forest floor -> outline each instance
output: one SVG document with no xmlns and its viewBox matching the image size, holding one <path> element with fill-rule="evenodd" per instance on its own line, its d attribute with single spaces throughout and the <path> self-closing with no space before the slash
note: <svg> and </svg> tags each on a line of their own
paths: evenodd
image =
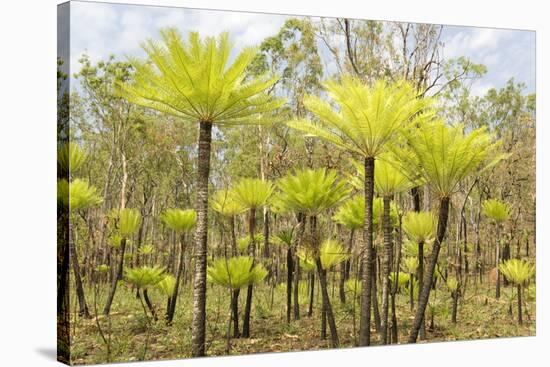
<svg viewBox="0 0 550 367">
<path fill-rule="evenodd" d="M 187 285 L 180 294 L 173 325 L 166 326 L 163 319 L 166 303 L 166 298 L 152 291 L 150 296 L 160 318 L 156 323 L 145 317 L 140 301 L 129 287 L 122 283 L 117 291 L 110 316 L 106 318 L 100 314 L 104 303 L 104 294 L 98 294 L 97 313 L 95 309 L 94 291 L 90 289 L 88 303 L 93 318 L 86 319 L 72 315 L 72 362 L 77 364 L 189 358 L 191 348 L 192 289 Z M 475 290 L 473 285 L 459 301 L 457 323 L 451 323 L 452 301 L 448 292 L 435 291 L 435 307 L 427 311 L 426 320 L 427 330 L 425 342 L 432 342 L 535 335 L 535 301 L 528 301 L 523 326 L 517 324 L 517 301 L 513 299 L 512 288 L 504 288 L 500 300 L 494 299 L 494 288 L 484 285 Z M 271 289 L 267 284 L 255 288 L 251 322 L 251 338 L 231 339 L 230 355 L 238 355 L 256 353 L 300 351 L 330 348 L 328 339 L 320 339 L 320 296 L 316 294 L 312 318 L 307 316 L 309 301 L 305 287 L 301 288 L 300 299 L 301 318 L 286 324 L 286 291 L 283 285 L 274 288 L 272 304 Z M 226 355 L 227 340 L 226 336 L 229 313 L 229 292 L 218 287 L 209 285 L 207 303 L 207 356 Z M 331 300 L 335 314 L 341 348 L 355 346 L 354 329 L 358 332 L 359 318 L 359 303 L 355 304 L 355 329 L 353 301 L 343 304 L 339 301 L 337 289 L 331 289 Z M 405 342 L 415 313 L 410 310 L 408 295 L 398 294 L 396 300 L 396 309 L 400 342 Z M 241 292 L 239 312 L 243 309 L 246 292 Z M 373 325 L 373 346 L 379 342 Z M 433 329 L 430 329 L 431 311 L 435 312 Z M 511 298 L 513 314 L 508 313 Z M 106 340 L 102 338 L 98 328 L 99 324 Z M 79 310 L 75 299 L 74 309 Z M 240 324 L 242 328 L 242 313 Z"/>
</svg>

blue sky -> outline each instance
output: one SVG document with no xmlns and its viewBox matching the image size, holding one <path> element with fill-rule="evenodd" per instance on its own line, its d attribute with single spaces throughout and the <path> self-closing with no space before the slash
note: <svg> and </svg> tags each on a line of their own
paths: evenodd
<svg viewBox="0 0 550 367">
<path fill-rule="evenodd" d="M 184 33 L 190 30 L 200 31 L 201 35 L 215 35 L 223 31 L 229 31 L 237 48 L 257 44 L 267 37 L 277 32 L 288 16 L 281 15 L 188 9 L 164 7 L 124 5 L 118 4 L 78 2 L 72 1 L 71 6 L 71 71 L 78 70 L 78 58 L 85 52 L 95 61 L 113 54 L 118 56 L 142 54 L 139 43 L 148 38 L 156 38 L 158 29 L 167 26 L 176 26 Z M 472 92 L 478 96 L 493 87 L 500 88 L 511 78 L 526 83 L 527 92 L 535 92 L 535 32 L 526 31 L 472 27 L 444 26 L 442 37 L 445 58 L 464 56 L 469 57 L 473 62 L 486 64 L 489 73 L 472 85 Z"/>
</svg>

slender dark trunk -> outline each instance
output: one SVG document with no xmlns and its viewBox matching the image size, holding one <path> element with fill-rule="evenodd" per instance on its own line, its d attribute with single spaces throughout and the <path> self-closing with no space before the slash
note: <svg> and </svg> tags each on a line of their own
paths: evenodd
<svg viewBox="0 0 550 367">
<path fill-rule="evenodd" d="M 287 323 L 290 323 L 291 319 L 292 299 L 292 287 L 293 273 L 294 269 L 293 260 L 292 248 L 290 245 L 287 251 L 287 306 Z"/>
<path fill-rule="evenodd" d="M 299 246 L 302 242 L 305 231 L 306 221 L 306 216 L 302 213 L 298 213 L 298 220 L 297 233 L 294 240 L 292 248 L 293 256 L 293 268 L 294 272 L 293 276 L 295 281 L 294 282 L 294 290 L 293 309 L 294 319 L 297 320 L 300 318 L 299 297 L 298 281 L 299 279 L 299 260 L 297 256 L 297 250 Z"/>
<path fill-rule="evenodd" d="M 391 233 L 390 208 L 390 204 L 391 198 L 387 196 L 384 196 L 383 201 L 383 223 L 384 251 L 381 268 L 382 276 L 382 304 L 381 327 L 381 344 L 388 344 L 388 332 L 389 298 L 390 287 L 389 280 L 390 270 L 392 258 L 392 244 Z"/>
<path fill-rule="evenodd" d="M 452 291 L 452 298 L 453 302 L 452 309 L 452 323 L 455 324 L 457 323 L 457 316 L 458 298 L 458 287 L 456 290 Z"/>
<path fill-rule="evenodd" d="M 246 338 L 250 337 L 250 323 L 251 309 L 253 293 L 253 284 L 249 284 L 247 288 L 247 294 L 244 313 L 243 320 L 243 326 L 242 337 Z M 251 256 L 254 261 L 255 258 L 255 240 L 254 236 L 255 230 L 255 221 L 256 209 L 251 207 L 249 214 L 249 229 L 250 243 L 248 248 L 249 256 Z"/>
<path fill-rule="evenodd" d="M 432 287 L 433 277 L 437 263 L 440 248 L 445 236 L 449 211 L 450 197 L 443 197 L 440 201 L 436 241 L 435 239 L 430 259 L 427 270 L 424 277 L 423 287 L 420 290 L 419 302 L 408 341 L 410 343 L 416 343 L 421 326 L 424 319 L 425 310 L 429 300 L 430 292 Z"/>
<path fill-rule="evenodd" d="M 418 245 L 418 267 L 417 271 L 418 287 L 418 303 L 420 303 L 421 291 L 423 289 L 424 271 L 424 243 L 420 242 Z M 423 319 L 421 323 L 420 334 L 420 339 L 423 340 L 426 338 L 425 331 L 425 319 Z"/>
<path fill-rule="evenodd" d="M 317 267 L 320 283 L 322 300 L 323 308 L 323 312 L 326 316 L 330 331 L 331 337 L 331 347 L 336 348 L 339 346 L 339 340 L 337 332 L 335 320 L 328 292 L 328 289 L 326 277 L 326 270 L 322 266 L 319 250 L 319 247 L 317 231 L 317 218 L 314 216 L 310 217 L 311 237 L 313 245 L 315 249 L 316 267 Z"/>
<path fill-rule="evenodd" d="M 143 292 L 144 299 L 149 310 L 150 310 L 152 317 L 154 321 L 157 321 L 157 315 L 153 305 L 148 296 L 148 292 L 147 289 L 144 289 Z"/>
<path fill-rule="evenodd" d="M 395 282 L 391 293 L 392 311 L 391 336 L 391 344 L 398 344 L 398 328 L 396 312 L 396 303 L 395 305 L 396 294 L 398 290 L 398 282 Z M 397 241 L 397 252 L 396 261 L 395 265 L 396 279 L 399 279 L 400 269 L 401 256 L 402 240 L 402 218 L 403 217 L 399 216 L 399 223 Z"/>
<path fill-rule="evenodd" d="M 372 286 L 371 297 L 373 317 L 376 331 L 378 333 L 382 332 L 381 331 L 381 321 L 379 309 L 378 296 L 378 284 L 377 286 L 378 280 L 378 257 L 376 249 L 374 247 L 373 252 L 373 258 L 374 260 L 372 264 L 372 278 L 371 288 Z"/>
<path fill-rule="evenodd" d="M 177 273 L 176 280 L 173 292 L 170 298 L 170 305 L 169 310 L 167 316 L 167 324 L 169 325 L 172 323 L 175 312 L 179 289 L 180 284 L 182 276 L 184 269 L 184 256 L 185 252 L 184 237 L 183 233 L 180 239 L 180 256 Z"/>
<path fill-rule="evenodd" d="M 339 294 L 340 302 L 344 305 L 346 301 L 345 292 L 346 266 L 347 267 L 346 261 L 342 261 L 340 265 L 339 287 Z"/>
<path fill-rule="evenodd" d="M 362 278 L 362 299 L 361 306 L 359 338 L 359 346 L 370 346 L 370 340 L 371 304 L 372 266 L 373 260 L 372 256 L 373 248 L 373 209 L 374 187 L 374 173 L 375 163 L 374 158 L 369 157 L 364 160 L 365 172 L 365 180 L 364 184 L 365 198 L 365 222 L 363 234 L 364 244 L 362 263 L 363 267 Z"/>
<path fill-rule="evenodd" d="M 103 315 L 109 315 L 111 306 L 113 301 L 117 286 L 119 280 L 121 280 L 123 275 L 124 259 L 125 252 L 126 246 L 126 238 L 122 238 L 120 246 L 120 257 L 117 268 L 115 276 L 113 278 L 110 291 L 108 297 L 106 304 L 103 311 Z"/>
<path fill-rule="evenodd" d="M 75 284 L 77 296 L 79 303 L 79 316 L 87 318 L 91 318 L 87 304 L 85 298 L 84 290 L 81 276 L 81 272 L 75 245 L 74 240 L 74 234 L 70 232 L 69 237 L 69 243 L 70 259 L 72 263 L 73 270 L 75 279 Z M 72 226 L 71 226 L 70 230 L 73 231 Z"/>
<path fill-rule="evenodd" d="M 238 309 L 238 301 L 240 292 L 240 288 L 232 291 L 231 305 L 233 324 L 233 337 L 235 338 L 239 338 L 240 336 L 239 324 Z"/>
<path fill-rule="evenodd" d="M 299 265 L 300 261 L 299 257 L 295 255 L 294 258 L 294 286 L 293 290 L 294 296 L 293 311 L 295 321 L 300 319 L 299 296 L 299 290 L 300 270 L 301 270 Z"/>
<path fill-rule="evenodd" d="M 208 192 L 211 148 L 212 130 L 212 124 L 208 122 L 199 122 L 199 129 L 197 175 L 197 197 L 195 207 L 197 214 L 197 223 L 195 233 L 195 264 L 193 306 L 192 337 L 192 356 L 197 357 L 205 355 L 206 317 L 206 276 L 207 254 L 208 221 L 207 217 L 208 207 Z"/>
<path fill-rule="evenodd" d="M 311 317 L 313 312 L 314 291 L 315 281 L 315 274 L 312 270 L 310 277 L 311 286 L 310 287 L 310 299 L 308 313 L 308 317 Z"/>
<path fill-rule="evenodd" d="M 339 345 L 339 340 L 337 332 L 336 325 L 331 305 L 327 288 L 326 273 L 322 266 L 321 261 L 319 256 L 317 256 L 316 261 L 317 268 L 320 281 L 322 297 L 323 305 L 323 313 L 324 313 L 329 326 L 331 337 L 331 347 L 336 349 Z"/>
</svg>

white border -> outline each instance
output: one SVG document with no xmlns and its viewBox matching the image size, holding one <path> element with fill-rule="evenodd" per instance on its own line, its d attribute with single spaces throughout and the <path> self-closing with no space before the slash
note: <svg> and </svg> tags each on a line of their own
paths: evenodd
<svg viewBox="0 0 550 367">
<path fill-rule="evenodd" d="M 0 351 L 0 366 L 54 366 L 55 336 L 55 120 L 56 4 L 57 0 L 15 1 L 2 4 L 0 24 L 1 49 L 0 58 L 0 218 Z M 542 70 L 543 60 L 547 60 L 550 45 L 548 23 L 543 1 L 527 0 L 510 2 L 469 0 L 441 1 L 400 0 L 380 1 L 367 0 L 309 1 L 285 0 L 267 1 L 233 0 L 229 3 L 222 0 L 130 0 L 119 3 L 146 4 L 323 16 L 344 16 L 359 18 L 537 30 L 537 164 L 538 243 L 537 262 L 537 337 L 348 349 L 329 351 L 269 354 L 160 362 L 148 362 L 145 366 L 306 366 L 373 365 L 378 364 L 411 366 L 496 366 L 547 365 L 545 349 L 550 345 L 548 318 L 541 311 L 550 304 L 545 288 L 548 275 L 542 264 L 549 261 L 544 241 L 549 237 L 543 222 L 548 219 L 544 207 L 550 203 L 544 189 L 548 180 L 544 162 L 548 162 L 548 144 L 544 144 L 550 137 L 543 121 L 548 121 L 543 103 L 549 81 L 546 73 Z"/>
</svg>

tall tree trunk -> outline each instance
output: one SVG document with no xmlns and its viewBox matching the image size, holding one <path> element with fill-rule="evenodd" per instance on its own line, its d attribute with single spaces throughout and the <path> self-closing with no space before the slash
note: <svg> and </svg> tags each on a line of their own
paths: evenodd
<svg viewBox="0 0 550 367">
<path fill-rule="evenodd" d="M 388 344 L 388 332 L 389 298 L 390 286 L 389 281 L 390 269 L 392 257 L 391 223 L 390 218 L 390 204 L 391 198 L 387 196 L 384 196 L 383 201 L 383 210 L 384 252 L 382 262 L 382 304 L 381 327 L 381 344 Z M 398 283 L 397 279 L 395 283 Z"/>
<path fill-rule="evenodd" d="M 243 326 L 242 337 L 246 338 L 250 337 L 250 323 L 251 309 L 253 293 L 253 286 L 251 283 L 247 288 L 247 294 L 244 313 L 243 322 Z M 249 215 L 249 229 L 250 243 L 248 249 L 250 255 L 254 261 L 255 255 L 255 240 L 254 236 L 255 230 L 255 223 L 256 209 L 251 207 Z"/>
<path fill-rule="evenodd" d="M 205 355 L 206 291 L 207 240 L 208 232 L 208 221 L 207 217 L 208 207 L 208 191 L 210 164 L 211 147 L 212 129 L 212 124 L 208 122 L 200 122 L 199 125 L 198 157 L 197 194 L 195 209 L 197 213 L 197 223 L 195 233 L 195 265 L 193 307 L 192 336 L 192 356 L 197 357 Z"/>
<path fill-rule="evenodd" d="M 450 197 L 444 197 L 440 199 L 440 204 L 438 218 L 437 235 L 433 245 L 433 248 L 427 270 L 424 277 L 423 287 L 420 290 L 419 302 L 408 341 L 410 343 L 416 343 L 419 331 L 423 321 L 426 308 L 428 303 L 433 281 L 433 277 L 437 263 L 440 248 L 445 236 L 449 211 Z"/>
<path fill-rule="evenodd" d="M 119 280 L 121 280 L 123 275 L 124 259 L 125 252 L 127 239 L 122 237 L 120 247 L 120 257 L 115 275 L 112 280 L 111 288 L 103 312 L 104 315 L 109 315 L 111 306 L 112 304 Z"/>
<path fill-rule="evenodd" d="M 372 269 L 373 237 L 373 209 L 374 187 L 374 173 L 375 163 L 374 158 L 368 157 L 364 160 L 365 170 L 365 222 L 363 234 L 364 243 L 364 247 L 362 263 L 363 267 L 362 278 L 362 301 L 361 305 L 359 346 L 370 346 L 371 299 Z"/>
<path fill-rule="evenodd" d="M 74 274 L 76 291 L 79 304 L 79 315 L 87 318 L 91 318 L 85 298 L 84 290 L 81 276 L 81 272 L 75 245 L 74 240 L 74 235 L 72 225 L 70 225 L 69 243 L 70 259 L 71 260 Z"/>
</svg>

